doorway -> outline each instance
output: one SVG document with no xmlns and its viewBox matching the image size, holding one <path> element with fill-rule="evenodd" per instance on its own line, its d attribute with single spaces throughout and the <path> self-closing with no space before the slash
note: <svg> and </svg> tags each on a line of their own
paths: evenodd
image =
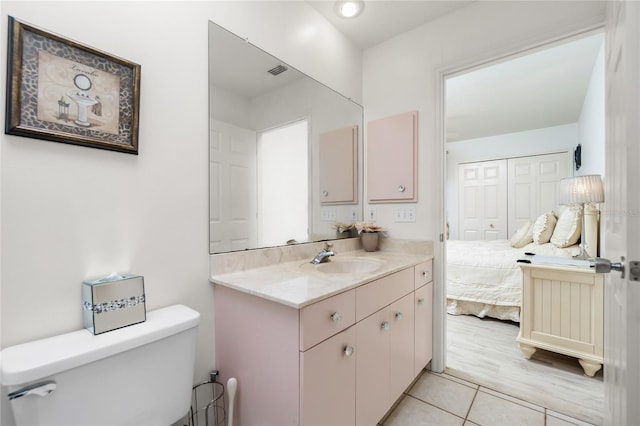
<svg viewBox="0 0 640 426">
<path fill-rule="evenodd" d="M 275 246 L 287 244 L 291 240 L 304 241 L 308 234 L 309 181 L 308 150 L 308 122 L 306 119 L 261 132 L 258 135 L 257 151 L 258 199 L 258 241 L 260 246 Z M 290 232 L 285 238 L 282 233 L 283 228 Z"/>
<path fill-rule="evenodd" d="M 460 192 L 459 177 L 464 164 L 503 161 L 563 152 L 571 154 L 580 143 L 584 161 L 578 174 L 604 174 L 604 34 L 599 31 L 580 35 L 488 64 L 457 70 L 443 76 L 445 135 L 444 139 L 445 167 L 444 189 L 448 234 L 443 246 L 446 254 L 449 239 L 462 239 L 464 235 L 483 235 L 483 232 L 464 232 L 460 228 L 464 214 L 459 209 Z M 517 346 L 518 318 L 506 319 L 487 311 L 463 315 L 446 314 L 445 358 L 447 373 L 594 423 L 602 423 L 604 389 L 601 372 L 595 379 L 584 376 L 576 360 L 549 352 L 531 360 L 524 359 Z M 506 238 L 511 237 L 514 229 L 513 216 L 504 209 L 504 228 L 510 230 Z M 569 160 L 568 172 L 573 174 L 575 165 Z M 495 203 L 491 203 L 492 214 L 496 212 Z M 509 177 L 506 173 L 504 184 L 508 186 Z M 448 311 L 461 314 L 448 306 Z M 443 276 L 447 279 L 446 264 Z"/>
</svg>

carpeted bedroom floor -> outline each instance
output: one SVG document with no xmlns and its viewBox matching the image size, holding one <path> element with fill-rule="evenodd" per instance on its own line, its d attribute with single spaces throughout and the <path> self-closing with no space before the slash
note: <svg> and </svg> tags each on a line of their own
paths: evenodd
<svg viewBox="0 0 640 426">
<path fill-rule="evenodd" d="M 601 370 L 592 378 L 585 375 L 577 359 L 539 349 L 530 360 L 525 359 L 518 347 L 516 340 L 518 329 L 518 323 L 464 315 L 447 315 L 447 336 L 446 373 L 453 376 L 476 383 L 482 386 L 507 394 L 596 425 L 603 424 L 604 394 L 603 371 Z"/>
</svg>

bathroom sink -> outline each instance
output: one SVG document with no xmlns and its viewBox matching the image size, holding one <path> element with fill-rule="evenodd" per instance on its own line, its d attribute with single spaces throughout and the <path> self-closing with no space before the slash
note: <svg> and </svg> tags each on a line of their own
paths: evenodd
<svg viewBox="0 0 640 426">
<path fill-rule="evenodd" d="M 376 259 L 362 258 L 357 257 L 355 258 L 340 258 L 337 256 L 326 263 L 315 265 L 316 270 L 325 273 L 363 273 L 372 272 L 378 269 L 384 262 Z"/>
</svg>

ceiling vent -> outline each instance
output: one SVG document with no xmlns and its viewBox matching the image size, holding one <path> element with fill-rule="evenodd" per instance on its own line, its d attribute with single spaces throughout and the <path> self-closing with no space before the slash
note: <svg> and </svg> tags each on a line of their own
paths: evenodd
<svg viewBox="0 0 640 426">
<path fill-rule="evenodd" d="M 277 65 L 277 66 L 267 71 L 271 74 L 275 76 L 276 76 L 288 70 L 288 69 L 286 66 L 282 65 Z"/>
</svg>

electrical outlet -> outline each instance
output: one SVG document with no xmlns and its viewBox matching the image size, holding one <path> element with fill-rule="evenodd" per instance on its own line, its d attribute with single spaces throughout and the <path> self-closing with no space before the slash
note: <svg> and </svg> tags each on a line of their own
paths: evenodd
<svg viewBox="0 0 640 426">
<path fill-rule="evenodd" d="M 351 212 L 351 221 L 356 221 L 357 219 L 357 211 L 356 209 L 352 209 Z"/>
<path fill-rule="evenodd" d="M 414 207 L 410 207 L 406 209 L 405 218 L 407 222 L 416 222 L 416 208 Z"/>
<path fill-rule="evenodd" d="M 416 222 L 416 211 L 415 207 L 405 207 L 403 208 L 397 208 L 395 212 L 395 222 Z"/>
<path fill-rule="evenodd" d="M 367 220 L 370 221 L 377 221 L 377 209 L 373 208 L 369 208 L 369 212 L 367 216 Z"/>
<path fill-rule="evenodd" d="M 337 219 L 337 209 L 335 208 L 327 207 L 323 207 L 322 209 L 321 216 L 323 221 L 335 222 Z"/>
</svg>

